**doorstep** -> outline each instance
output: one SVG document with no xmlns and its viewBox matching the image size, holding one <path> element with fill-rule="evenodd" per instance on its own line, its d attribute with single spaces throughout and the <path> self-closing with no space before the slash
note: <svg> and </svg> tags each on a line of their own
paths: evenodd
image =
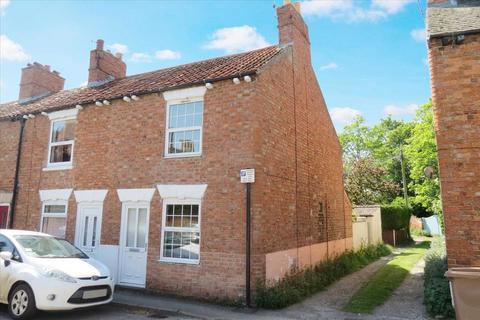
<svg viewBox="0 0 480 320">
<path fill-rule="evenodd" d="M 182 298 L 152 294 L 142 289 L 135 289 L 116 286 L 114 294 L 113 303 L 131 307 L 136 307 L 150 309 L 172 313 L 176 313 L 181 315 L 198 318 L 211 319 L 230 319 L 237 318 L 242 319 L 245 314 L 255 313 L 256 309 L 239 308 L 227 307 L 194 300 L 186 298 Z"/>
</svg>

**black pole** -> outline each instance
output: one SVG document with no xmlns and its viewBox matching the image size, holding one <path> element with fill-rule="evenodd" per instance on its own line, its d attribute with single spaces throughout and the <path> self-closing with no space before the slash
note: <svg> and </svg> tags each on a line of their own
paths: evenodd
<svg viewBox="0 0 480 320">
<path fill-rule="evenodd" d="M 251 184 L 246 182 L 246 303 L 247 307 L 251 307 L 251 299 L 250 278 L 250 274 L 251 266 L 250 268 L 251 260 L 250 262 L 251 232 L 251 227 L 250 223 L 251 217 Z"/>
<path fill-rule="evenodd" d="M 405 204 L 408 208 L 409 204 L 408 195 L 406 178 L 405 167 L 405 159 L 403 153 L 403 149 L 402 147 L 400 151 L 401 169 L 402 179 L 404 198 Z"/>
<path fill-rule="evenodd" d="M 11 206 L 9 213 L 8 226 L 9 230 L 13 228 L 14 213 L 16 205 L 18 194 L 18 186 L 19 174 L 21 155 L 23 139 L 24 129 L 26 120 L 22 118 L 20 120 L 20 129 L 18 145 L 17 149 L 17 153 L 15 173 L 14 179 L 13 192 Z"/>
</svg>

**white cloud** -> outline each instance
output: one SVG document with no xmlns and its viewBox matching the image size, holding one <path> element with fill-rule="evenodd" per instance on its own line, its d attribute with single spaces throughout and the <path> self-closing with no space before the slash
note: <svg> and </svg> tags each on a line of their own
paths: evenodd
<svg viewBox="0 0 480 320">
<path fill-rule="evenodd" d="M 85 81 L 81 83 L 80 86 L 80 87 L 84 88 L 82 87 L 87 87 L 88 83 L 88 81 Z"/>
<path fill-rule="evenodd" d="M 164 49 L 166 50 L 161 50 L 157 51 L 152 55 L 153 54 L 138 52 L 132 53 L 131 57 L 131 61 L 135 62 L 148 63 L 152 62 L 153 58 L 155 58 L 161 60 L 167 60 L 178 59 L 182 58 L 180 52 L 172 51 L 173 50 Z"/>
<path fill-rule="evenodd" d="M 124 44 L 117 43 L 113 43 L 115 44 L 108 45 L 108 48 L 114 53 L 119 53 L 124 54 L 128 52 L 128 46 Z"/>
<path fill-rule="evenodd" d="M 149 54 L 145 53 L 133 53 L 131 57 L 131 61 L 136 62 L 143 62 L 148 63 L 152 61 L 151 57 Z"/>
<path fill-rule="evenodd" d="M 240 52 L 252 50 L 268 46 L 269 44 L 262 35 L 257 32 L 256 28 L 246 25 L 241 26 L 218 29 L 212 34 L 212 40 L 205 44 L 203 48 L 210 49 L 220 49 L 230 53 Z"/>
<path fill-rule="evenodd" d="M 331 62 L 325 65 L 320 66 L 321 71 L 322 70 L 337 69 L 338 67 L 338 66 L 335 62 Z"/>
<path fill-rule="evenodd" d="M 354 7 L 353 0 L 334 0 L 314 1 L 310 0 L 303 2 L 301 8 L 302 12 L 306 15 L 315 15 L 321 17 L 333 17 L 337 15 L 341 15 L 347 12 L 352 11 Z"/>
<path fill-rule="evenodd" d="M 372 0 L 369 7 L 360 6 L 363 2 L 351 0 L 325 0 L 321 1 L 315 0 L 308 0 L 303 2 L 302 3 L 302 12 L 306 15 L 316 16 L 322 18 L 329 18 L 333 20 L 340 21 L 354 22 L 365 21 L 375 22 L 379 20 L 400 12 L 405 6 L 414 0 Z"/>
<path fill-rule="evenodd" d="M 169 60 L 180 59 L 181 57 L 181 53 L 177 51 L 174 51 L 167 49 L 163 50 L 156 51 L 155 56 L 156 59 L 163 60 Z"/>
<path fill-rule="evenodd" d="M 361 116 L 361 111 L 359 110 L 347 107 L 338 107 L 331 109 L 330 114 L 334 123 L 345 125 L 350 123 L 354 121 L 356 117 Z"/>
<path fill-rule="evenodd" d="M 375 7 L 381 9 L 385 11 L 389 14 L 395 14 L 403 10 L 404 7 L 409 4 L 415 1 L 413 0 L 372 0 L 372 7 Z"/>
<path fill-rule="evenodd" d="M 421 29 L 413 29 L 410 33 L 411 37 L 417 42 L 425 42 L 426 40 L 426 32 L 424 28 L 419 28 Z"/>
<path fill-rule="evenodd" d="M 20 61 L 24 61 L 30 58 L 28 54 L 26 54 L 24 50 L 20 44 L 16 43 L 10 39 L 5 35 L 0 35 L 0 60 Z"/>
<path fill-rule="evenodd" d="M 400 117 L 408 115 L 414 115 L 419 107 L 419 105 L 417 104 L 410 104 L 405 106 L 401 107 L 394 105 L 387 105 L 384 109 L 384 113 L 388 115 Z"/>
<path fill-rule="evenodd" d="M 6 11 L 6 8 L 10 5 L 11 1 L 9 0 L 0 0 L 0 15 L 4 15 Z"/>
</svg>

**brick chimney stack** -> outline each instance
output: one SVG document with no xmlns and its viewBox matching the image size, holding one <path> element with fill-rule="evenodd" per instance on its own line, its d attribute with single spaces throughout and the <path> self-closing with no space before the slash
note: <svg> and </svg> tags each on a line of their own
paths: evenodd
<svg viewBox="0 0 480 320">
<path fill-rule="evenodd" d="M 88 87 L 97 86 L 116 79 L 120 79 L 126 77 L 126 64 L 122 60 L 122 55 L 118 54 L 114 55 L 108 51 L 104 51 L 104 41 L 100 39 L 96 41 L 96 48 L 90 52 L 90 62 L 88 82 Z"/>
<path fill-rule="evenodd" d="M 31 101 L 44 96 L 63 90 L 65 79 L 56 71 L 50 71 L 50 65 L 43 65 L 35 61 L 33 64 L 29 64 L 22 69 L 19 97 L 19 103 Z"/>
<path fill-rule="evenodd" d="M 300 2 L 291 3 L 289 0 L 284 0 L 284 5 L 277 8 L 277 12 L 279 35 L 279 44 L 284 46 L 288 45 L 292 45 L 295 58 L 295 63 L 296 67 L 300 68 L 300 63 L 307 66 L 311 65 L 311 61 L 310 44 L 308 28 L 302 17 L 301 12 Z"/>
<path fill-rule="evenodd" d="M 291 43 L 302 42 L 309 45 L 309 41 L 308 28 L 305 23 L 300 13 L 301 9 L 300 7 L 301 3 L 297 2 L 292 4 L 289 0 L 285 0 L 283 6 L 277 8 L 277 12 L 279 33 L 279 45 L 286 45 Z"/>
</svg>

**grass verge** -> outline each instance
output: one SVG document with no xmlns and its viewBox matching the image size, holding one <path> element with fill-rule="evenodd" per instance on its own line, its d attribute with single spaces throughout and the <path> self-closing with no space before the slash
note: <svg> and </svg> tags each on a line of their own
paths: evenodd
<svg viewBox="0 0 480 320">
<path fill-rule="evenodd" d="M 348 251 L 333 259 L 327 260 L 313 267 L 301 270 L 295 269 L 291 270 L 285 277 L 278 281 L 257 284 L 256 294 L 254 298 L 257 306 L 270 309 L 279 309 L 298 302 L 307 297 L 322 290 L 330 284 L 342 277 L 358 270 L 381 257 L 391 254 L 391 250 L 387 245 L 381 244 L 365 247 L 356 252 Z"/>
<path fill-rule="evenodd" d="M 429 242 L 422 242 L 411 247 L 403 249 L 400 254 L 384 266 L 378 270 L 366 284 L 354 294 L 344 310 L 349 312 L 362 313 L 371 313 L 377 306 L 382 305 L 401 284 L 412 269 L 425 254 L 430 245 Z"/>
</svg>

